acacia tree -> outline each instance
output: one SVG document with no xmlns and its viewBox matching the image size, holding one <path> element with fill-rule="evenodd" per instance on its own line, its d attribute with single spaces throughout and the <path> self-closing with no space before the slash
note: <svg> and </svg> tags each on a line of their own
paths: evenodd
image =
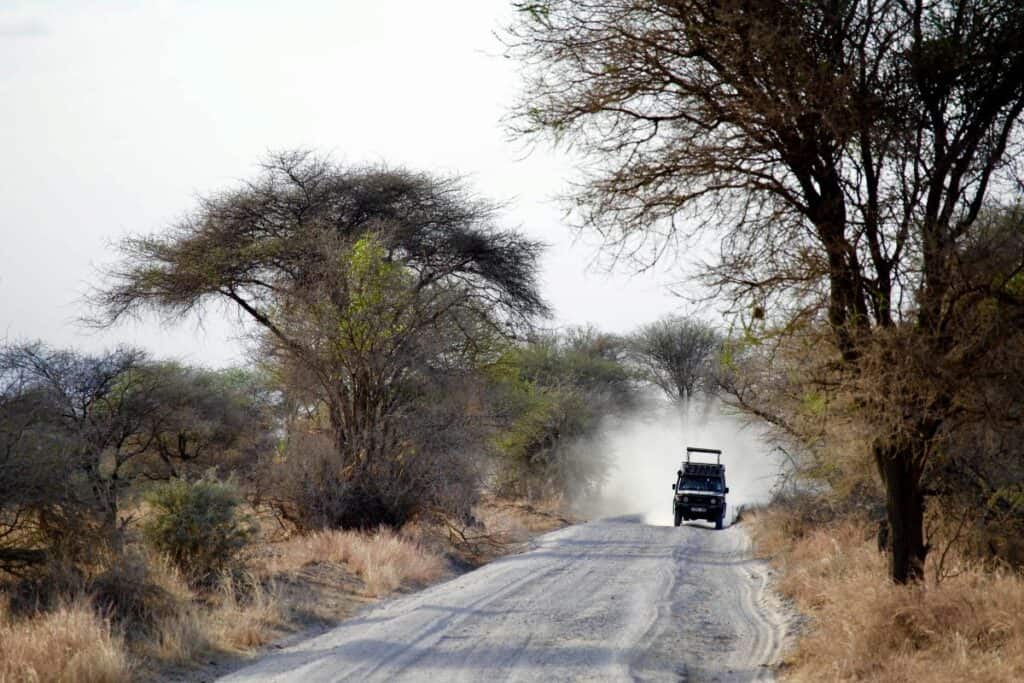
<svg viewBox="0 0 1024 683">
<path fill-rule="evenodd" d="M 76 552 L 94 553 L 97 549 L 85 547 L 92 541 L 107 542 L 116 550 L 121 542 L 120 500 L 129 481 L 129 464 L 148 450 L 150 441 L 145 427 L 161 407 L 155 396 L 155 385 L 140 369 L 144 356 L 138 350 L 120 349 L 99 356 L 52 350 L 38 343 L 0 347 L 0 375 L 17 381 L 7 384 L 0 417 L 0 433 L 7 446 L 4 460 L 3 503 L 0 507 L 0 518 L 6 517 L 13 542 L 46 542 Z"/>
<path fill-rule="evenodd" d="M 670 316 L 644 326 L 631 336 L 632 355 L 644 370 L 645 375 L 671 399 L 684 400 L 692 396 L 697 387 L 706 390 L 710 389 L 711 374 L 709 366 L 721 342 L 720 337 L 714 329 L 696 320 Z"/>
<path fill-rule="evenodd" d="M 461 183 L 402 170 L 344 168 L 308 153 L 288 152 L 268 157 L 259 177 L 240 188 L 204 198 L 195 212 L 160 235 L 128 238 L 121 245 L 126 260 L 110 275 L 110 284 L 96 295 L 102 324 L 112 324 L 124 316 L 154 309 L 172 320 L 217 300 L 228 303 L 261 329 L 262 348 L 316 421 L 325 423 L 338 458 L 333 479 L 349 486 L 349 503 L 332 522 L 343 525 L 400 524 L 413 512 L 410 501 L 424 507 L 441 502 L 415 496 L 417 465 L 427 466 L 432 440 L 411 432 L 416 410 L 439 385 L 432 381 L 454 368 L 472 367 L 490 348 L 489 339 L 523 331 L 535 316 L 548 312 L 537 290 L 536 271 L 541 245 L 494 224 L 496 207 L 471 195 Z M 400 501 L 381 486 L 398 482 L 406 492 Z"/>
<path fill-rule="evenodd" d="M 525 64 L 527 83 L 512 124 L 523 135 L 550 135 L 584 153 L 584 173 L 573 199 L 580 221 L 604 234 L 610 245 L 639 257 L 648 244 L 661 248 L 678 238 L 715 232 L 722 246 L 720 258 L 705 269 L 706 280 L 744 308 L 748 306 L 790 332 L 824 318 L 838 356 L 834 368 L 842 380 L 862 389 L 861 406 L 881 422 L 871 450 L 886 491 L 892 542 L 892 576 L 897 583 L 921 579 L 928 548 L 923 531 L 924 475 L 958 409 L 947 381 L 975 366 L 998 346 L 1020 317 L 1021 293 L 1008 285 L 1021 262 L 987 281 L 965 278 L 958 263 L 987 198 L 1015 190 L 1012 163 L 1021 146 L 1019 127 L 1024 98 L 1024 6 L 1014 0 L 582 0 L 542 0 L 516 3 L 521 17 L 508 33 L 509 53 Z M 996 311 L 974 335 L 958 335 L 956 327 L 981 305 Z M 877 391 L 880 378 L 923 377 L 891 393 Z"/>
</svg>

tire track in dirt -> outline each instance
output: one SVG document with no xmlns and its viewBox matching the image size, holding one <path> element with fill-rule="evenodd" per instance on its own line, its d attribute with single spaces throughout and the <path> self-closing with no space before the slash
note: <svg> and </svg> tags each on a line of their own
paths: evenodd
<svg viewBox="0 0 1024 683">
<path fill-rule="evenodd" d="M 625 516 L 571 527 L 537 538 L 530 552 L 504 558 L 443 584 L 377 605 L 333 630 L 273 654 L 221 680 L 237 682 L 408 681 L 446 680 L 597 681 L 639 680 L 650 681 L 770 681 L 784 648 L 788 618 L 771 592 L 767 565 L 751 557 L 750 541 L 741 527 L 717 531 L 704 526 L 663 527 L 644 524 L 639 518 Z"/>
</svg>

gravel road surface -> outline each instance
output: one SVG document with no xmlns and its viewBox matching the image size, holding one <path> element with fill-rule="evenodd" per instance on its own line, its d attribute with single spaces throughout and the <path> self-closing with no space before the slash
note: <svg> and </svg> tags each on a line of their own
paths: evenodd
<svg viewBox="0 0 1024 683">
<path fill-rule="evenodd" d="M 751 557 L 749 539 L 741 525 L 718 531 L 706 526 L 663 527 L 644 524 L 640 518 L 620 517 L 570 527 L 536 538 L 529 552 L 500 559 L 479 569 L 417 593 L 384 602 L 324 634 L 269 655 L 221 680 L 237 682 L 291 681 L 307 683 L 334 681 L 763 681 L 773 679 L 771 666 L 781 659 L 788 618 L 767 586 L 768 567 Z"/>
</svg>

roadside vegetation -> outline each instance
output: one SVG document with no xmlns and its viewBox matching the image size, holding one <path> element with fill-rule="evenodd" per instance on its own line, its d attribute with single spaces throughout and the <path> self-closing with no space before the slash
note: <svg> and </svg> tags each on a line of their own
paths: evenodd
<svg viewBox="0 0 1024 683">
<path fill-rule="evenodd" d="M 784 565 L 783 587 L 810 616 L 792 676 L 804 680 L 1021 680 L 1021 532 L 1024 519 L 1024 395 L 1024 201 L 1018 163 L 1024 150 L 1024 5 L 1007 0 L 911 2 L 674 2 L 540 0 L 517 3 L 518 17 L 504 34 L 508 55 L 524 66 L 524 87 L 509 122 L 512 134 L 570 149 L 583 160 L 566 206 L 579 227 L 602 236 L 611 255 L 642 267 L 695 250 L 693 298 L 705 296 L 727 310 L 733 331 L 720 347 L 714 383 L 721 399 L 773 427 L 774 439 L 789 463 L 777 505 L 759 520 L 762 547 Z M 669 376 L 667 392 L 684 396 L 688 385 Z"/>
<path fill-rule="evenodd" d="M 608 467 L 588 445 L 605 417 L 632 407 L 640 380 L 625 340 L 590 328 L 551 331 L 540 328 L 548 311 L 534 281 L 541 246 L 495 224 L 495 209 L 456 182 L 400 170 L 345 168 L 307 152 L 271 155 L 254 181 L 202 200 L 191 215 L 157 235 L 128 237 L 121 245 L 124 258 L 96 288 L 92 324 L 110 326 L 127 316 L 155 313 L 170 322 L 219 304 L 235 309 L 247 322 L 252 362 L 247 367 L 215 370 L 162 361 L 130 347 L 92 354 L 30 342 L 0 345 L 0 630 L 0 680 L 118 680 L 188 676 L 189 667 L 230 659 L 295 631 L 337 621 L 371 599 L 422 586 L 515 549 L 532 534 L 565 525 L 570 500 L 599 488 Z"/>
<path fill-rule="evenodd" d="M 508 56 L 522 63 L 525 83 L 509 122 L 513 135 L 571 148 L 583 161 L 566 206 L 578 225 L 603 237 L 611 254 L 643 266 L 715 244 L 718 252 L 694 264 L 697 283 L 729 312 L 739 339 L 750 343 L 802 345 L 818 363 L 796 381 L 809 401 L 831 406 L 840 394 L 865 427 L 862 461 L 877 470 L 889 522 L 890 574 L 898 583 L 918 583 L 930 549 L 925 526 L 931 475 L 945 466 L 949 445 L 982 424 L 1019 420 L 1012 406 L 985 392 L 992 387 L 1012 392 L 1018 380 L 1024 292 L 1021 288 L 1021 186 L 1016 161 L 1024 146 L 1020 125 L 1024 108 L 1024 6 L 1008 0 L 913 2 L 754 2 L 750 3 L 539 0 L 517 3 L 518 17 L 504 34 Z M 989 455 L 1017 449 L 1002 441 L 985 445 Z"/>
<path fill-rule="evenodd" d="M 300 516 L 291 511 L 302 505 L 345 505 L 344 472 L 332 467 L 307 468 L 313 457 L 330 461 L 329 439 L 290 413 L 289 392 L 263 365 L 258 371 L 196 369 L 151 361 L 139 352 L 123 350 L 97 355 L 52 350 L 39 343 L 3 347 L 0 472 L 0 680 L 109 681 L 189 677 L 193 667 L 226 662 L 291 633 L 336 622 L 372 599 L 420 587 L 519 548 L 531 535 L 569 524 L 567 504 L 574 490 L 596 486 L 605 471 L 572 443 L 595 430 L 601 411 L 616 411 L 620 399 L 607 391 L 605 374 L 628 396 L 629 371 L 614 363 L 605 368 L 583 340 L 588 333 L 542 336 L 537 342 L 510 343 L 494 363 L 480 370 L 478 393 L 467 395 L 463 410 L 479 421 L 480 440 L 459 445 L 456 459 L 466 471 L 423 470 L 410 483 L 429 495 L 453 482 L 471 482 L 463 508 L 420 508 L 398 523 L 386 508 L 373 521 L 321 514 Z M 562 415 L 569 396 L 573 402 L 573 428 L 560 419 L 538 419 L 533 411 Z M 578 355 L 570 361 L 550 350 L 568 347 L 570 337 Z M 527 443 L 543 443 L 543 456 Z M 525 358 L 545 358 L 545 368 Z"/>
<path fill-rule="evenodd" d="M 956 547 L 933 555 L 925 569 L 931 580 L 927 587 L 903 588 L 884 578 L 887 559 L 877 548 L 877 523 L 862 514 L 831 514 L 820 510 L 827 502 L 808 498 L 801 500 L 781 500 L 765 509 L 745 513 L 745 523 L 750 523 L 758 551 L 769 558 L 779 571 L 776 587 L 809 619 L 795 648 L 788 656 L 780 674 L 782 680 L 934 681 L 945 682 L 972 680 L 1010 683 L 1024 678 L 1024 582 L 1018 570 L 1002 562 L 985 561 Z"/>
</svg>

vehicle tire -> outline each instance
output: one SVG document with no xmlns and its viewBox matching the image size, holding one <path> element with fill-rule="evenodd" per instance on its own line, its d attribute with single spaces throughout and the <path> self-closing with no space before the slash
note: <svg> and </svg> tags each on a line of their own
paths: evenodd
<svg viewBox="0 0 1024 683">
<path fill-rule="evenodd" d="M 674 526 L 679 527 L 682 522 L 682 510 L 675 507 L 674 512 Z"/>
<path fill-rule="evenodd" d="M 719 517 L 715 519 L 715 530 L 719 530 L 723 529 L 724 515 L 724 511 Z"/>
</svg>

